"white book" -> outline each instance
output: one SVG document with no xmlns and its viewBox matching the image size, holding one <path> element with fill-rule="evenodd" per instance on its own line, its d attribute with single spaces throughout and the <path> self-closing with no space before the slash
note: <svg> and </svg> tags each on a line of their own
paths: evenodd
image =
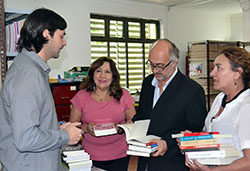
<svg viewBox="0 0 250 171">
<path fill-rule="evenodd" d="M 63 155 L 67 157 L 71 157 L 84 156 L 89 156 L 89 154 L 85 152 L 78 152 L 76 153 L 70 153 L 66 155 L 64 153 Z"/>
<path fill-rule="evenodd" d="M 127 155 L 141 156 L 144 157 L 150 157 L 150 153 L 144 152 L 142 152 L 129 150 L 127 151 Z"/>
<path fill-rule="evenodd" d="M 63 160 L 67 162 L 67 163 L 70 162 L 81 161 L 85 161 L 90 159 L 89 155 L 83 155 L 81 156 L 67 157 L 63 157 Z"/>
<path fill-rule="evenodd" d="M 136 151 L 143 152 L 151 153 L 157 151 L 158 150 L 158 146 L 153 147 L 149 146 L 145 147 L 132 145 L 131 144 L 128 146 L 128 150 Z"/>
<path fill-rule="evenodd" d="M 74 168 L 68 170 L 70 171 L 92 171 L 92 168 L 91 167 L 87 167 L 85 168 Z"/>
<path fill-rule="evenodd" d="M 239 159 L 239 157 L 228 157 L 224 158 L 202 158 L 196 159 L 198 162 L 204 165 L 226 165 L 230 164 L 235 160 Z"/>
<path fill-rule="evenodd" d="M 83 150 L 74 150 L 70 151 L 63 151 L 62 153 L 67 156 L 71 156 L 80 155 L 85 155 L 89 154 L 87 153 Z"/>
<path fill-rule="evenodd" d="M 188 157 L 190 159 L 208 158 L 222 158 L 229 157 L 240 156 L 240 152 L 237 149 L 233 148 L 220 148 L 220 150 L 203 151 L 197 151 L 189 152 L 185 152 L 185 153 Z"/>
<path fill-rule="evenodd" d="M 146 146 L 146 144 L 150 142 L 151 139 L 160 139 L 162 138 L 154 135 L 147 135 L 148 128 L 150 123 L 150 120 L 148 119 L 146 120 L 142 120 L 136 121 L 132 124 L 119 124 L 118 126 L 122 128 L 125 132 L 126 136 L 126 140 L 128 144 L 132 144 L 137 145 Z"/>
<path fill-rule="evenodd" d="M 69 171 L 91 171 L 91 166 L 84 166 L 80 167 L 75 167 L 69 168 Z"/>
<path fill-rule="evenodd" d="M 6 25 L 5 29 L 6 31 L 6 52 L 9 52 L 10 46 L 10 39 L 11 41 L 10 36 L 10 25 Z"/>
<path fill-rule="evenodd" d="M 110 135 L 117 134 L 117 131 L 114 124 L 113 123 L 109 123 L 107 124 L 97 124 L 94 126 L 94 130 L 95 136 L 105 136 Z"/>
<path fill-rule="evenodd" d="M 71 163 L 68 164 L 70 168 L 85 167 L 92 166 L 92 160 L 88 160 L 84 161 Z"/>
</svg>

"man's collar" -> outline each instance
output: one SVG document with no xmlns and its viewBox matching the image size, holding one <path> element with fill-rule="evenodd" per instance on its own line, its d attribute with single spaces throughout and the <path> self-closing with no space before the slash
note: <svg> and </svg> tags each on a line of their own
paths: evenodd
<svg viewBox="0 0 250 171">
<path fill-rule="evenodd" d="M 175 70 L 171 77 L 170 77 L 168 81 L 166 81 L 165 85 L 169 84 L 175 76 L 177 74 L 178 70 L 177 66 L 176 68 L 175 66 Z M 155 76 L 154 77 L 151 83 L 153 87 L 154 86 L 158 86 L 158 81 Z"/>
</svg>

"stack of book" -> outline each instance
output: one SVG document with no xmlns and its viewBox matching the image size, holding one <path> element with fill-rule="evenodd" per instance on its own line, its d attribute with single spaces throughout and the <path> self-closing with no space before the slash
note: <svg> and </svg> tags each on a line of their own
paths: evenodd
<svg viewBox="0 0 250 171">
<path fill-rule="evenodd" d="M 67 146 L 62 149 L 62 158 L 63 162 L 69 170 L 70 171 L 91 171 L 92 164 L 92 160 L 90 158 L 89 154 L 84 151 L 81 146 Z"/>
<path fill-rule="evenodd" d="M 240 157 L 240 152 L 234 147 L 233 142 L 232 135 L 228 134 L 221 134 L 218 132 L 201 132 L 199 133 L 194 133 L 174 134 L 173 133 L 172 138 L 179 138 L 180 142 L 179 146 L 181 151 L 182 152 L 183 152 L 187 155 L 189 160 L 191 160 L 195 159 L 199 162 L 206 165 L 225 165 L 229 164 Z"/>
<path fill-rule="evenodd" d="M 127 154 L 130 155 L 141 156 L 146 157 L 150 157 L 151 153 L 152 153 L 158 150 L 158 145 L 155 143 L 150 143 L 144 144 L 146 143 L 141 143 L 137 142 L 137 143 L 134 144 L 134 143 L 128 145 L 128 149 Z"/>
<path fill-rule="evenodd" d="M 146 157 L 150 157 L 151 153 L 152 153 L 158 150 L 158 146 L 156 143 L 152 143 L 151 140 L 154 139 L 160 139 L 162 138 L 155 135 L 146 135 L 147 133 L 150 122 L 149 118 L 145 120 L 142 120 L 136 121 L 132 124 L 119 124 L 118 127 L 119 127 L 124 130 L 124 131 L 126 135 L 126 140 L 128 145 L 128 149 L 127 154 L 130 155 L 141 156 Z"/>
</svg>

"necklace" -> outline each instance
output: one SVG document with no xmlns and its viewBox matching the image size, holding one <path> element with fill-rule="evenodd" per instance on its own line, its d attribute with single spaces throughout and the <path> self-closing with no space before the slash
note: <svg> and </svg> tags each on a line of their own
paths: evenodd
<svg viewBox="0 0 250 171">
<path fill-rule="evenodd" d="M 100 102 L 104 101 L 108 99 L 107 94 L 106 94 L 103 96 L 102 96 L 95 92 L 95 94 L 96 98 L 94 98 L 98 101 L 102 101 Z"/>
<path fill-rule="evenodd" d="M 102 97 L 99 97 L 101 96 L 97 95 L 98 97 L 99 102 L 100 101 L 104 101 L 105 97 L 106 96 Z"/>
</svg>

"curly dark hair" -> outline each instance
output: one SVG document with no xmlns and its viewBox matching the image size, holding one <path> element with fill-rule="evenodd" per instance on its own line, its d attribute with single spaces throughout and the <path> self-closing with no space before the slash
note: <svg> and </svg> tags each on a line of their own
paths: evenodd
<svg viewBox="0 0 250 171">
<path fill-rule="evenodd" d="M 48 41 L 43 35 L 43 31 L 47 29 L 48 29 L 50 36 L 53 37 L 55 32 L 57 29 L 64 30 L 66 29 L 67 25 L 66 21 L 59 15 L 56 13 L 48 9 L 43 8 L 39 8 L 31 13 L 26 19 L 20 33 L 20 37 L 18 41 L 18 45 L 17 49 L 20 53 L 24 47 L 25 48 L 29 51 L 34 51 L 38 54 L 40 52 L 44 44 Z"/>
<path fill-rule="evenodd" d="M 115 97 L 113 98 L 119 102 L 123 94 L 122 87 L 121 89 L 120 82 L 120 75 L 116 67 L 116 65 L 114 61 L 109 57 L 101 57 L 92 63 L 88 71 L 87 77 L 86 78 L 80 85 L 80 89 L 84 89 L 89 92 L 94 92 L 95 90 L 96 85 L 94 81 L 94 72 L 100 67 L 105 63 L 103 62 L 107 62 L 110 64 L 110 68 L 112 73 L 112 81 L 109 89 L 110 93 L 110 96 Z"/>
<path fill-rule="evenodd" d="M 242 75 L 242 78 L 245 88 L 249 88 L 250 86 L 250 53 L 246 50 L 244 48 L 236 47 L 230 47 L 228 48 L 223 50 L 220 54 L 222 54 L 227 58 L 229 59 L 231 67 L 232 70 L 236 71 L 238 67 L 243 69 Z"/>
</svg>

